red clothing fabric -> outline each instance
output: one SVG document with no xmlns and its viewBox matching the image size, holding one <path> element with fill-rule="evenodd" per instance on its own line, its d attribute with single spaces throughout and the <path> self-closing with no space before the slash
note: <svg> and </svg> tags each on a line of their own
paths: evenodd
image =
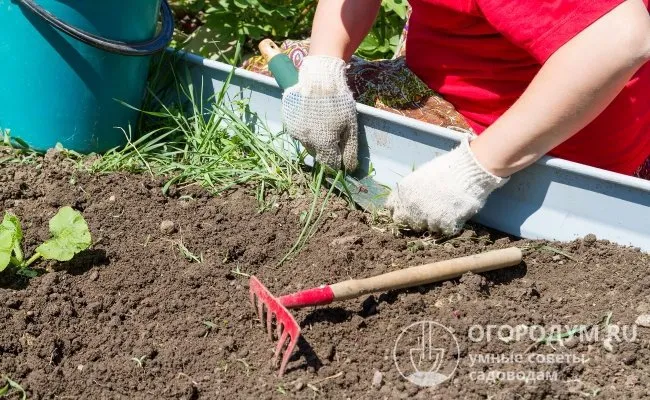
<svg viewBox="0 0 650 400">
<path fill-rule="evenodd" d="M 505 112 L 521 95 L 547 59 L 559 48 L 591 24 L 620 4 L 622 0 L 410 0 L 412 12 L 409 22 L 406 49 L 406 61 L 410 69 L 432 88 L 453 104 L 479 134 Z M 650 154 L 650 63 L 641 68 L 604 112 L 581 131 L 554 149 L 551 155 L 624 174 L 633 174 Z"/>
</svg>

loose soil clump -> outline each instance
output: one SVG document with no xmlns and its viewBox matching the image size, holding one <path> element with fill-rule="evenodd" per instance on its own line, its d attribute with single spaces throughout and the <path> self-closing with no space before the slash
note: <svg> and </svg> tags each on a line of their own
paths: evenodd
<svg viewBox="0 0 650 400">
<path fill-rule="evenodd" d="M 562 244 L 519 240 L 478 227 L 442 244 L 415 237 L 397 237 L 387 228 L 372 226 L 368 215 L 348 210 L 342 201 L 331 202 L 325 223 L 299 254 L 280 266 L 276 266 L 298 237 L 305 200 L 282 200 L 263 213 L 244 187 L 216 198 L 194 185 L 162 195 L 162 182 L 145 175 L 121 174 L 93 175 L 77 172 L 56 155 L 49 154 L 39 166 L 4 165 L 0 181 L 0 206 L 17 214 L 25 225 L 27 251 L 48 237 L 47 222 L 61 206 L 69 205 L 82 212 L 93 234 L 94 246 L 71 262 L 50 265 L 55 271 L 30 280 L 5 273 L 0 276 L 0 373 L 25 387 L 29 399 L 206 399 L 337 398 L 506 399 L 581 398 L 598 395 L 604 398 L 643 398 L 650 390 L 650 328 L 633 325 L 640 316 L 650 313 L 650 276 L 647 272 L 649 256 L 635 249 L 618 247 L 593 237 Z M 303 330 L 303 337 L 283 379 L 269 365 L 274 343 L 269 341 L 250 307 L 245 274 L 255 274 L 274 293 L 281 294 L 329 282 L 363 277 L 410 266 L 515 245 L 530 248 L 521 266 L 479 275 L 469 274 L 455 281 L 353 299 L 333 306 L 293 311 Z M 459 361 L 453 375 L 435 388 L 418 387 L 401 377 L 391 354 L 401 330 L 420 321 L 433 321 L 447 328 L 458 341 L 458 354 L 442 354 L 442 363 Z M 599 324 L 604 332 L 619 326 L 618 338 L 590 335 L 535 345 L 526 334 L 518 338 L 506 327 Z M 575 355 L 549 363 L 535 357 L 518 362 L 514 355 Z M 630 327 L 625 338 L 621 327 Z"/>
</svg>

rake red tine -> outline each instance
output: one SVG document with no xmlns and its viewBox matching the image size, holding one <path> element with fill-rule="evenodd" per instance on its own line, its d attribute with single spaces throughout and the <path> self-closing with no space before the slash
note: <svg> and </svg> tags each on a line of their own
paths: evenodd
<svg viewBox="0 0 650 400">
<path fill-rule="evenodd" d="M 279 372 L 279 376 L 282 377 L 284 373 L 289 359 L 297 343 L 300 336 L 300 327 L 293 317 L 283 305 L 278 298 L 274 297 L 259 281 L 256 277 L 251 277 L 249 284 L 250 296 L 253 307 L 257 309 L 259 318 L 263 326 L 265 320 L 262 309 L 266 308 L 266 320 L 267 330 L 272 340 L 272 316 L 275 315 L 277 332 L 279 339 L 275 352 L 273 361 L 276 366 L 277 361 L 284 345 L 289 337 L 289 344 L 285 350 Z"/>
<path fill-rule="evenodd" d="M 290 335 L 289 334 L 290 339 L 289 344 L 285 350 L 280 368 L 280 377 L 282 376 L 286 368 L 286 366 L 294 350 L 294 349 L 298 342 L 299 335 L 294 336 Z"/>
<path fill-rule="evenodd" d="M 263 327 L 264 325 L 264 318 L 263 320 L 264 312 L 264 305 L 260 300 L 258 297 L 257 301 L 258 301 L 257 305 L 257 309 L 258 317 L 259 318 L 262 325 Z"/>
<path fill-rule="evenodd" d="M 251 289 L 250 294 L 250 300 L 251 304 L 255 310 L 257 315 L 263 327 L 264 324 L 262 318 L 262 305 L 259 301 L 259 299 L 258 298 L 256 303 L 256 296 L 255 294 Z"/>
<path fill-rule="evenodd" d="M 280 339 L 277 344 L 273 360 L 273 364 L 277 365 L 278 358 L 281 351 L 285 344 L 288 336 L 290 338 L 289 343 L 286 348 L 283 354 L 282 361 L 280 367 L 280 377 L 282 376 L 286 368 L 286 366 L 289 360 L 298 341 L 298 336 L 293 336 L 288 333 L 285 329 L 281 335 L 280 334 Z M 280 331 L 278 329 L 278 334 Z"/>
<path fill-rule="evenodd" d="M 272 330 L 272 323 L 273 313 L 268 309 L 267 308 L 267 313 L 266 324 L 267 332 L 269 340 L 273 341 Z"/>
<path fill-rule="evenodd" d="M 278 358 L 280 353 L 286 342 L 288 336 L 288 332 L 285 330 L 281 335 L 278 340 L 274 354 L 273 363 L 273 365 L 277 365 Z"/>
<path fill-rule="evenodd" d="M 279 377 L 282 377 L 286 369 L 287 364 L 298 342 L 300 335 L 300 327 L 295 323 L 295 319 L 292 318 L 292 322 L 287 325 L 283 324 L 280 339 L 277 345 L 273 361 L 274 365 L 277 365 L 277 360 L 282 349 L 287 340 L 287 336 L 289 339 L 289 343 L 284 351 L 279 371 Z"/>
</svg>

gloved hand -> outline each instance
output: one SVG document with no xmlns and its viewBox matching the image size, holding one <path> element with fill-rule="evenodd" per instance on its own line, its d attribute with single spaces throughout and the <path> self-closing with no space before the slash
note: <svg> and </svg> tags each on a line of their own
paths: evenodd
<svg viewBox="0 0 650 400">
<path fill-rule="evenodd" d="M 391 211 L 395 223 L 404 224 L 417 231 L 428 230 L 450 235 L 458 233 L 469 219 L 479 212 L 492 192 L 506 183 L 510 179 L 497 177 L 486 170 L 478 163 L 469 146 L 469 139 L 464 139 L 457 148 L 426 163 L 404 178 L 391 193 L 385 206 Z"/>
<path fill-rule="evenodd" d="M 346 81 L 344 60 L 338 58 L 325 56 L 307 56 L 303 61 L 299 73 L 299 80 L 297 84 L 284 91 L 282 112 L 286 128 L 289 135 L 302 143 L 310 154 L 315 155 L 316 161 L 327 165 L 335 170 L 341 169 L 342 164 L 349 172 L 357 167 L 357 122 L 356 103 Z"/>
</svg>

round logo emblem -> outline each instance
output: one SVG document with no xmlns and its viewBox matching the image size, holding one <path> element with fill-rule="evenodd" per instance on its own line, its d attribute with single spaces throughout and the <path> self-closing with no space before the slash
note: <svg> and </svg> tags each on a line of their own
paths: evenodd
<svg viewBox="0 0 650 400">
<path fill-rule="evenodd" d="M 434 321 L 420 321 L 410 325 L 402 330 L 396 341 L 393 351 L 393 357 L 399 373 L 410 382 L 419 386 L 428 387 L 436 386 L 452 377 L 459 363 L 459 343 L 450 329 Z"/>
</svg>

